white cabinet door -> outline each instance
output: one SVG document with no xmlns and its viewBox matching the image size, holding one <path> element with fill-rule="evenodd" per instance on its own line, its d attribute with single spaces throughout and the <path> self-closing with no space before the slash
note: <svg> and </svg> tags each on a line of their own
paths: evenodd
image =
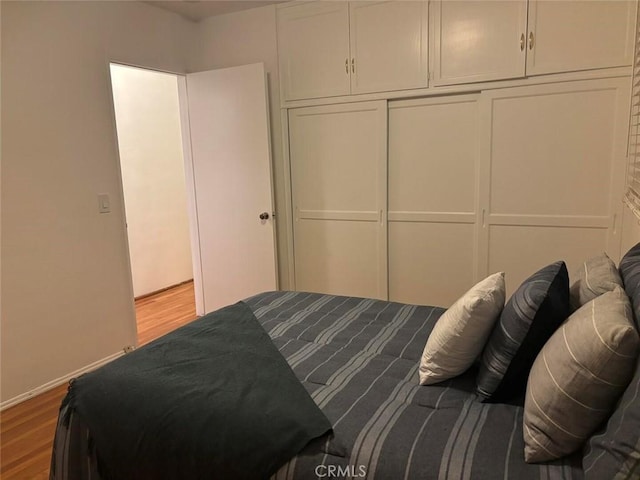
<svg viewBox="0 0 640 480">
<path fill-rule="evenodd" d="M 478 213 L 477 200 L 479 107 L 477 95 L 460 95 L 449 97 L 389 102 L 389 178 L 388 182 L 389 224 L 389 296 L 392 301 L 430 305 L 449 306 L 476 282 Z"/>
<path fill-rule="evenodd" d="M 351 58 L 353 64 L 351 70 L 351 93 L 362 93 L 426 87 L 428 74 L 427 51 L 427 2 L 419 1 L 384 1 L 378 2 L 358 1 L 349 3 L 350 17 Z"/>
<path fill-rule="evenodd" d="M 585 1 L 549 0 L 539 1 L 531 0 L 529 6 L 529 25 L 527 63 L 527 71 L 528 75 L 631 65 L 633 53 L 633 30 L 635 22 L 636 2 L 619 0 Z"/>
<path fill-rule="evenodd" d="M 621 198 L 624 180 L 629 85 L 628 79 L 608 79 L 489 91 L 482 94 L 486 107 L 483 112 L 481 206 L 486 213 L 481 235 L 481 274 L 503 270 L 507 273 L 507 288 L 511 293 L 526 277 L 547 264 L 557 260 L 565 260 L 571 274 L 586 259 L 606 250 L 612 258 L 619 258 L 620 232 L 616 226 L 621 220 L 622 205 Z"/>
<path fill-rule="evenodd" d="M 432 1 L 430 14 L 431 24 L 431 56 L 433 60 L 433 85 L 448 85 L 520 77 L 524 76 L 525 58 L 525 38 L 527 22 L 527 0 L 475 1 Z"/>
<path fill-rule="evenodd" d="M 277 27 L 281 89 L 285 100 L 323 97 L 349 94 L 350 88 L 349 21 L 348 2 L 313 2 L 312 3 L 288 4 L 277 9 Z"/>
<path fill-rule="evenodd" d="M 387 299 L 386 168 L 387 140 L 386 101 L 289 109 L 290 154 L 294 227 L 295 290 Z"/>
</svg>

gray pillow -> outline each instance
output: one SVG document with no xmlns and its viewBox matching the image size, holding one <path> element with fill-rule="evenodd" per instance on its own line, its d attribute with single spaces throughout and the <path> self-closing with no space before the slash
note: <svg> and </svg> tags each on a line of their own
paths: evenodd
<svg viewBox="0 0 640 480">
<path fill-rule="evenodd" d="M 575 273 L 573 282 L 570 288 L 571 306 L 574 311 L 598 296 L 610 291 L 614 290 L 614 288 L 623 286 L 620 275 L 613 261 L 604 252 L 602 254 L 586 261 L 579 270 Z"/>
<path fill-rule="evenodd" d="M 614 479 L 628 479 L 640 476 L 640 356 L 636 363 L 636 370 L 633 378 L 624 393 L 617 407 L 602 430 L 590 438 L 583 460 L 584 475 L 587 480 Z M 632 302 L 636 318 L 636 328 L 640 319 L 640 243 L 630 249 L 621 261 L 619 268 L 626 292 Z"/>
<path fill-rule="evenodd" d="M 620 287 L 612 291 L 599 296 L 575 312 L 552 336 L 536 358 L 529 377 L 525 400 L 523 429 L 525 446 L 525 462 L 532 463 L 546 461 L 562 457 L 577 450 L 612 412 L 616 402 L 631 380 L 640 348 L 640 339 L 632 321 L 631 305 L 627 296 Z"/>
</svg>

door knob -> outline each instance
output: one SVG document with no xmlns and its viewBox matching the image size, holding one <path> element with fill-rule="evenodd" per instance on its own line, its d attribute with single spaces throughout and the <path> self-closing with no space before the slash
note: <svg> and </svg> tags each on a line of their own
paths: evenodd
<svg viewBox="0 0 640 480">
<path fill-rule="evenodd" d="M 265 212 L 264 212 L 259 215 L 260 220 L 268 220 L 270 216 L 269 213 Z"/>
</svg>

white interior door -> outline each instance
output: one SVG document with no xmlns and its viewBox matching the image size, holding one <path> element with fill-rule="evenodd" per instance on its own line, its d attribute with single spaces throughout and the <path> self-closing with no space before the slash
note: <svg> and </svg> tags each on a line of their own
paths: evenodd
<svg viewBox="0 0 640 480">
<path fill-rule="evenodd" d="M 277 289 L 271 170 L 270 145 L 266 79 L 263 63 L 189 74 L 181 89 L 187 184 L 191 188 L 192 234 L 194 257 L 194 279 L 197 313 L 201 315 L 260 292 Z"/>
</svg>

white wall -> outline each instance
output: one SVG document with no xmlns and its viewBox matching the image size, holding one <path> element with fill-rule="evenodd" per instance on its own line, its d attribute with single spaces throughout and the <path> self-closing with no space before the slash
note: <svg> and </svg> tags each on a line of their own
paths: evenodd
<svg viewBox="0 0 640 480">
<path fill-rule="evenodd" d="M 284 167 L 282 143 L 282 129 L 281 125 L 276 28 L 276 15 L 275 4 L 262 7 L 208 18 L 196 24 L 196 41 L 189 53 L 189 71 L 192 72 L 236 66 L 253 63 L 264 63 L 268 75 L 273 173 L 273 182 L 275 193 L 276 224 L 279 279 L 279 288 L 285 290 L 289 288 L 288 241 L 287 230 L 288 214 L 285 202 L 285 176 L 289 174 Z"/>
<path fill-rule="evenodd" d="M 5 404 L 135 343 L 136 336 L 116 140 L 109 77 L 109 61 L 127 63 L 176 72 L 185 72 L 184 57 L 191 45 L 193 24 L 172 14 L 139 2 L 42 2 L 2 2 L 1 35 L 2 156 L 1 201 L 2 240 L 1 369 L 1 400 Z M 106 193 L 111 197 L 112 214 L 98 214 L 97 194 Z"/>
<path fill-rule="evenodd" d="M 118 65 L 112 65 L 111 72 L 122 176 L 134 295 L 138 297 L 191 279 L 193 275 L 188 217 L 177 80 L 175 75 Z"/>
</svg>

